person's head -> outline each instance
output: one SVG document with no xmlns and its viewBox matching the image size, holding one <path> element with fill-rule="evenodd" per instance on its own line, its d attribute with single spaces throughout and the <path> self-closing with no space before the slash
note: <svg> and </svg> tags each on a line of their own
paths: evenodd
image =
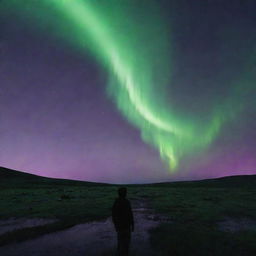
<svg viewBox="0 0 256 256">
<path fill-rule="evenodd" d="M 126 197 L 127 191 L 126 187 L 121 187 L 118 189 L 118 193 L 119 197 L 124 198 Z"/>
</svg>

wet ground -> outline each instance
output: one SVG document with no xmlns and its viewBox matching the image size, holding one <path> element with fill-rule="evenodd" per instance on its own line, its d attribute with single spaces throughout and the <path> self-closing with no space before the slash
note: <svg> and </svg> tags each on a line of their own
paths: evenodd
<svg viewBox="0 0 256 256">
<path fill-rule="evenodd" d="M 250 230 L 256 231 L 256 220 L 251 219 L 247 218 L 227 218 L 222 221 L 218 222 L 218 226 L 221 231 L 234 233 L 235 232 Z"/>
<path fill-rule="evenodd" d="M 56 220 L 48 219 L 42 219 L 36 218 L 30 219 L 22 218 L 16 219 L 18 218 L 11 218 L 7 220 L 1 220 L 0 223 L 0 235 L 4 234 L 4 233 L 8 232 L 25 228 L 40 226 L 56 222 Z"/>
<path fill-rule="evenodd" d="M 23 242 L 9 245 L 0 248 L 0 256 L 19 256 L 23 255 L 30 256 L 54 256 L 58 255 L 65 256 L 80 256 L 84 255 L 89 256 L 94 256 L 115 255 L 116 247 L 116 234 L 110 218 L 102 221 L 93 222 L 77 225 L 69 229 L 45 235 L 38 238 Z M 151 247 L 149 239 L 149 230 L 156 227 L 161 223 L 171 221 L 163 215 L 155 214 L 153 210 L 148 208 L 148 204 L 145 200 L 139 199 L 141 200 L 133 200 L 132 203 L 135 221 L 135 230 L 132 234 L 131 249 L 131 256 L 142 255 L 152 256 L 156 254 Z"/>
</svg>

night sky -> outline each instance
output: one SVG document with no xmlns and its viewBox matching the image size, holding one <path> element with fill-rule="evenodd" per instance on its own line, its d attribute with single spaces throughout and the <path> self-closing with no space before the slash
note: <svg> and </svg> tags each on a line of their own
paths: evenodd
<svg viewBox="0 0 256 256">
<path fill-rule="evenodd" d="M 242 174 L 256 174 L 256 1 L 252 0 L 172 0 L 39 0 L 0 0 L 0 166 L 6 167 L 44 176 L 115 183 L 136 183 L 199 179 Z"/>
</svg>

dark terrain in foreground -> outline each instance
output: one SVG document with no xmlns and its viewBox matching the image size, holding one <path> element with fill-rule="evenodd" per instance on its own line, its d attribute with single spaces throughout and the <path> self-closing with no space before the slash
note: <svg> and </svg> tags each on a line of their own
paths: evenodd
<svg viewBox="0 0 256 256">
<path fill-rule="evenodd" d="M 255 241 L 256 233 L 256 174 L 246 176 L 235 176 L 199 181 L 161 183 L 141 185 L 128 185 L 128 197 L 133 200 L 140 198 L 146 200 L 155 211 L 166 215 L 172 222 L 159 226 L 150 232 L 151 236 L 150 240 L 153 248 L 161 255 L 256 255 L 256 245 Z M 111 213 L 111 207 L 116 194 L 117 185 L 47 178 L 11 170 L 4 168 L 0 168 L 0 220 L 12 218 L 33 218 L 56 219 L 56 222 L 40 226 L 20 229 L 11 231 L 0 236 L 0 246 L 6 244 L 29 239 L 44 234 L 71 227 L 77 224 L 107 218 Z"/>
</svg>

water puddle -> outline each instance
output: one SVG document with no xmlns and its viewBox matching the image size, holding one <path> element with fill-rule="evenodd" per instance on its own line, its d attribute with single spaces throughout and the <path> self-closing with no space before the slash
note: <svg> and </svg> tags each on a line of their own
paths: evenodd
<svg viewBox="0 0 256 256">
<path fill-rule="evenodd" d="M 0 220 L 0 235 L 2 235 L 8 232 L 25 228 L 35 227 L 37 226 L 41 226 L 52 223 L 58 221 L 55 219 L 47 219 L 33 218 L 29 219 L 25 218 L 9 218 L 11 219 L 4 220 Z"/>
<path fill-rule="evenodd" d="M 222 231 L 226 232 L 230 232 L 234 233 L 235 232 L 251 230 L 256 231 L 256 220 L 251 219 L 247 218 L 237 218 L 239 219 L 233 218 L 227 218 L 219 222 L 218 223 L 218 228 Z"/>
<path fill-rule="evenodd" d="M 18 256 L 22 255 L 31 256 L 54 256 L 58 255 L 67 256 L 80 256 L 84 255 L 89 256 L 95 256 L 114 255 L 116 248 L 116 232 L 114 231 L 114 227 L 110 218 L 103 221 L 98 221 L 77 225 L 69 229 L 45 235 L 35 239 L 15 244 L 8 245 L 0 248 L 0 255 L 9 256 Z M 131 255 L 144 255 L 151 256 L 155 255 L 151 248 L 149 241 L 149 230 L 156 227 L 163 222 L 170 222 L 170 220 L 164 216 L 156 214 L 154 214 L 153 210 L 147 208 L 146 202 L 138 200 L 132 202 L 135 221 L 135 229 L 132 234 L 131 249 Z"/>
</svg>

